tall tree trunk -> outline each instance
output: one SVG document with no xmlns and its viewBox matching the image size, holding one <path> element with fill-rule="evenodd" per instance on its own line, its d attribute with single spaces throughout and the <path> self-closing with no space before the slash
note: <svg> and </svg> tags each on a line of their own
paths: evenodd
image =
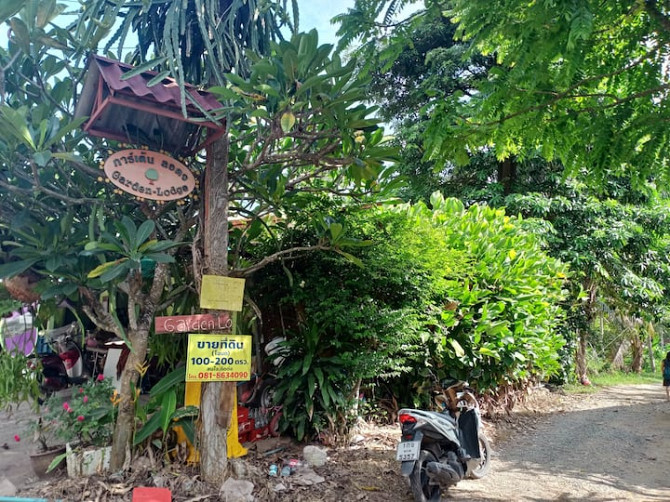
<svg viewBox="0 0 670 502">
<path fill-rule="evenodd" d="M 648 321 L 646 324 L 647 332 L 647 346 L 649 354 L 649 358 L 651 370 L 654 374 L 656 371 L 656 366 L 654 354 L 653 349 L 653 337 L 655 333 L 654 327 L 652 322 Z"/>
<path fill-rule="evenodd" d="M 224 276 L 228 274 L 228 245 L 229 241 L 228 228 L 229 189 L 228 172 L 228 138 L 225 134 L 221 139 L 215 141 L 207 151 L 207 165 L 204 200 L 205 207 L 204 222 L 204 269 L 208 274 Z M 224 481 L 227 465 L 227 429 L 230 423 L 231 396 L 234 396 L 235 386 L 234 382 L 213 382 L 204 384 L 201 401 L 200 460 L 202 478 L 211 483 L 220 485 Z"/>
<path fill-rule="evenodd" d="M 624 357 L 631 345 L 630 340 L 624 338 L 619 345 L 612 358 L 611 365 L 613 369 L 620 370 L 624 370 Z"/>
<path fill-rule="evenodd" d="M 576 357 L 576 370 L 577 376 L 580 382 L 584 382 L 587 378 L 587 367 L 586 358 L 588 331 L 584 329 L 579 331 L 578 340 L 577 352 Z"/>
<path fill-rule="evenodd" d="M 498 180 L 503 186 L 503 192 L 505 196 L 509 195 L 511 193 L 513 184 L 516 178 L 516 163 L 512 157 L 509 157 L 504 160 L 498 164 Z"/>
<path fill-rule="evenodd" d="M 641 326 L 638 326 L 638 329 L 634 330 L 632 340 L 633 358 L 631 366 L 631 370 L 637 373 L 641 372 L 642 365 L 643 349 L 642 335 L 641 330 Z"/>
<path fill-rule="evenodd" d="M 135 395 L 132 391 L 132 386 L 138 384 L 140 374 L 137 370 L 145 362 L 147 350 L 149 333 L 148 325 L 139 331 L 127 334 L 133 350 L 130 353 L 121 375 L 120 399 L 110 459 L 110 468 L 114 473 L 123 469 L 131 449 L 134 431 L 135 407 Z"/>
<path fill-rule="evenodd" d="M 137 385 L 140 375 L 138 369 L 145 363 L 147 351 L 150 327 L 156 312 L 162 292 L 169 276 L 169 272 L 166 263 L 158 263 L 155 268 L 153 281 L 148 295 L 142 293 L 142 280 L 140 272 L 129 276 L 129 303 L 128 308 L 129 322 L 128 340 L 132 348 L 121 375 L 120 400 L 110 461 L 110 468 L 114 471 L 118 471 L 124 468 L 124 464 L 130 461 L 130 454 L 134 432 L 135 406 L 135 394 L 132 390 L 132 385 Z M 139 306 L 139 317 L 135 317 L 135 306 Z"/>
<path fill-rule="evenodd" d="M 659 339 L 661 350 L 663 353 L 663 357 L 665 357 L 666 345 L 666 343 L 664 333 L 664 329 L 661 329 L 659 333 Z"/>
<path fill-rule="evenodd" d="M 595 305 L 597 294 L 597 286 L 594 281 L 587 280 L 585 284 L 585 290 L 588 291 L 588 297 L 584 305 L 584 314 L 585 326 L 579 330 L 578 337 L 579 337 L 576 358 L 576 370 L 579 381 L 583 382 L 588 380 L 587 374 L 588 372 L 586 357 L 588 342 L 588 334 L 594 319 Z"/>
</svg>

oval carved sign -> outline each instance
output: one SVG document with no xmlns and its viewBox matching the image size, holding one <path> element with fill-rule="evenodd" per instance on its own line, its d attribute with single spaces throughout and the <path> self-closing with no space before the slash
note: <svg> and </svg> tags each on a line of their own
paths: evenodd
<svg viewBox="0 0 670 502">
<path fill-rule="evenodd" d="M 164 201 L 180 199 L 188 195 L 195 188 L 195 180 L 193 175 L 184 164 L 162 153 L 139 149 L 129 149 L 114 153 L 103 163 L 103 169 L 109 181 L 122 190 L 140 198 Z"/>
</svg>

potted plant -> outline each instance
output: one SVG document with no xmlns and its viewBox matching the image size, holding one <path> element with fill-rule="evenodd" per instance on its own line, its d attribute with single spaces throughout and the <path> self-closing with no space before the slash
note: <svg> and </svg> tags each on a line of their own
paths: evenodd
<svg viewBox="0 0 670 502">
<path fill-rule="evenodd" d="M 108 469 L 114 428 L 118 407 L 119 397 L 110 380 L 100 376 L 72 389 L 72 393 L 67 399 L 53 394 L 46 402 L 47 411 L 43 420 L 56 437 L 65 443 L 66 451 L 57 460 L 66 459 L 68 475 L 72 477 L 92 475 Z"/>
<path fill-rule="evenodd" d="M 53 432 L 41 415 L 31 422 L 29 430 L 37 447 L 35 452 L 29 455 L 33 470 L 39 479 L 46 479 L 60 474 L 63 466 L 61 462 L 62 456 L 66 451 L 65 444 L 56 444 L 57 440 L 54 436 Z"/>
</svg>

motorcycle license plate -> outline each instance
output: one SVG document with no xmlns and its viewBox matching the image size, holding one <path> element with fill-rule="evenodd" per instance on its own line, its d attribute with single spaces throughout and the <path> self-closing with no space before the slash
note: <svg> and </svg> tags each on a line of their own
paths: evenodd
<svg viewBox="0 0 670 502">
<path fill-rule="evenodd" d="M 401 461 L 407 461 L 416 460 L 420 457 L 421 441 L 405 441 L 398 444 L 397 452 L 396 456 L 396 460 Z"/>
</svg>

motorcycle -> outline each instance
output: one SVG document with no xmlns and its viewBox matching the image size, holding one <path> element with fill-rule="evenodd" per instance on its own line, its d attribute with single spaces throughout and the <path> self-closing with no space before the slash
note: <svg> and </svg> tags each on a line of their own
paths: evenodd
<svg viewBox="0 0 670 502">
<path fill-rule="evenodd" d="M 37 351 L 42 370 L 42 376 L 40 384 L 41 389 L 47 396 L 70 386 L 82 384 L 87 380 L 103 374 L 109 348 L 118 346 L 118 342 L 109 342 L 101 345 L 93 338 L 87 338 L 84 344 L 81 343 L 83 337 L 77 323 L 72 323 L 60 328 L 42 331 L 38 340 Z"/>
<path fill-rule="evenodd" d="M 281 406 L 274 406 L 273 401 L 274 390 L 276 383 L 276 376 L 272 371 L 261 374 L 254 374 L 249 381 L 239 382 L 237 386 L 238 394 L 238 437 L 241 442 L 248 442 L 266 438 L 279 436 L 279 422 L 282 415 Z M 271 370 L 279 367 L 283 359 L 279 354 L 281 350 L 280 342 L 284 340 L 283 338 L 276 338 L 265 346 L 265 351 L 268 356 L 273 357 Z M 259 361 L 258 367 L 262 366 Z"/>
<path fill-rule="evenodd" d="M 76 338 L 82 338 L 77 323 L 73 323 L 63 327 L 44 331 L 40 333 L 43 344 L 38 339 L 37 352 L 42 369 L 42 378 L 40 384 L 41 389 L 47 396 L 74 384 L 80 384 L 90 377 L 85 371 L 81 348 Z"/>
<path fill-rule="evenodd" d="M 448 383 L 435 400 L 444 411 L 437 412 L 414 409 L 401 409 L 399 413 L 402 435 L 398 445 L 396 459 L 401 462 L 401 473 L 408 478 L 415 502 L 436 502 L 440 500 L 442 490 L 446 490 L 465 478 L 482 478 L 489 472 L 491 447 L 481 428 L 481 417 L 478 403 L 467 382 L 453 381 Z"/>
</svg>

